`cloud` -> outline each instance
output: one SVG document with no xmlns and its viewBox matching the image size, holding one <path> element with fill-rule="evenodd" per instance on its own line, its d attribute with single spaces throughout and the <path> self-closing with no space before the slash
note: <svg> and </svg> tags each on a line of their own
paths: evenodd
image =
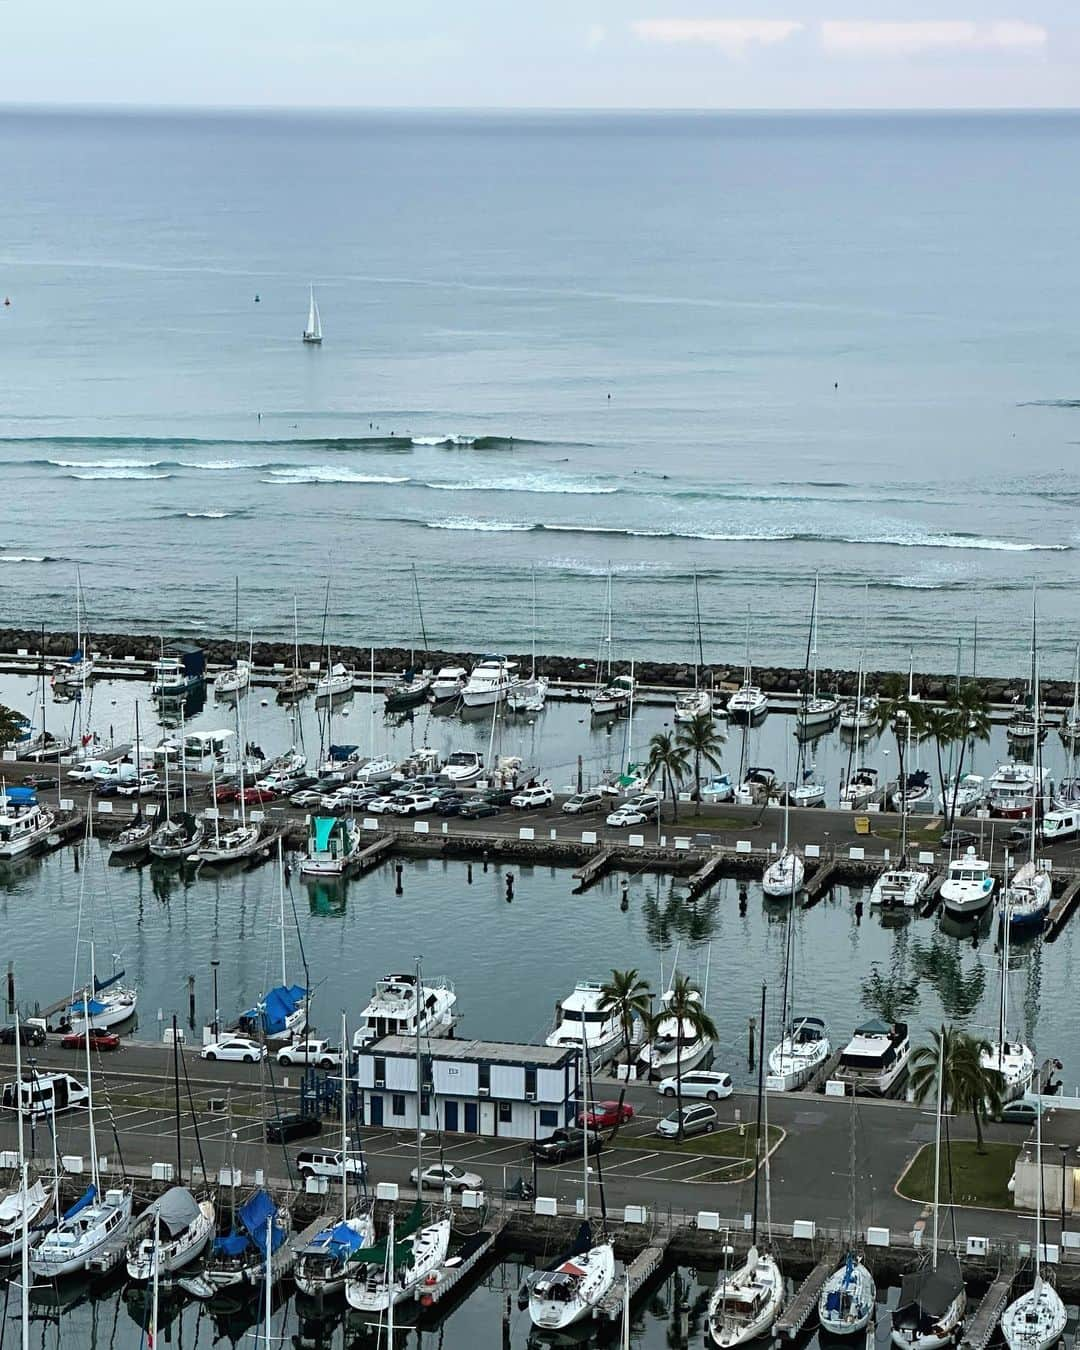
<svg viewBox="0 0 1080 1350">
<path fill-rule="evenodd" d="M 586 33 L 585 42 L 586 47 L 591 50 L 600 46 L 605 42 L 607 35 L 607 29 L 605 25 L 598 23 L 592 23 L 588 28 Z"/>
<path fill-rule="evenodd" d="M 632 31 L 639 40 L 664 44 L 691 44 L 715 46 L 732 58 L 742 58 L 751 46 L 772 46 L 783 42 L 804 28 L 803 23 L 792 20 L 726 19 L 671 19 L 638 20 L 631 24 Z"/>
<path fill-rule="evenodd" d="M 821 28 L 822 47 L 828 54 L 843 56 L 906 56 L 935 51 L 1042 51 L 1049 35 L 1045 27 L 1019 20 L 1007 20 L 982 23 L 964 20 L 920 21 L 845 21 L 823 21 Z"/>
</svg>

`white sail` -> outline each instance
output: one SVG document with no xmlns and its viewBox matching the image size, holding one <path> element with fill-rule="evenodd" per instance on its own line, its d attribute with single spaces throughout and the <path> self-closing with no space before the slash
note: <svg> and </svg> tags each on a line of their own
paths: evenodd
<svg viewBox="0 0 1080 1350">
<path fill-rule="evenodd" d="M 306 326 L 303 335 L 303 341 L 310 343 L 322 343 L 321 321 L 318 306 L 314 296 L 313 287 L 309 287 L 309 312 Z"/>
</svg>

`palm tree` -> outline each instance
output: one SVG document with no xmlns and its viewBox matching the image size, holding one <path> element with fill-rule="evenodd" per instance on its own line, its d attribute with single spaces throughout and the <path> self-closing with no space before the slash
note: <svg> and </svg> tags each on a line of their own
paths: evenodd
<svg viewBox="0 0 1080 1350">
<path fill-rule="evenodd" d="M 882 693 L 879 698 L 876 721 L 876 729 L 878 734 L 891 729 L 897 746 L 898 768 L 898 787 L 906 808 L 905 755 L 911 739 L 919 734 L 924 726 L 926 709 L 920 703 L 911 699 L 905 683 L 899 675 L 891 675 L 886 682 Z M 906 837 L 902 843 L 902 851 L 906 851 Z M 906 809 L 902 817 L 906 825 Z"/>
<path fill-rule="evenodd" d="M 691 720 L 680 725 L 676 734 L 676 743 L 694 758 L 695 795 L 700 798 L 701 766 L 703 761 L 714 769 L 719 769 L 721 764 L 721 748 L 725 740 L 724 733 L 717 728 L 711 713 L 703 713 L 694 716 Z"/>
<path fill-rule="evenodd" d="M 618 1016 L 623 1034 L 627 1067 L 631 1062 L 631 1047 L 634 1020 L 638 1017 L 647 1023 L 651 1010 L 651 991 L 648 981 L 639 978 L 636 967 L 629 970 L 612 969 L 610 980 L 604 983 L 601 988 L 600 1010 L 613 1012 Z"/>
<path fill-rule="evenodd" d="M 673 817 L 677 822 L 677 797 L 678 787 L 686 776 L 689 767 L 687 751 L 665 732 L 657 732 L 650 738 L 649 747 L 648 769 L 650 778 L 662 772 L 663 784 L 662 797 L 670 789 L 673 806 Z"/>
<path fill-rule="evenodd" d="M 985 1153 L 982 1129 L 983 1122 L 999 1113 L 1002 1107 L 1000 1074 L 982 1064 L 983 1056 L 992 1053 L 993 1048 L 988 1041 L 943 1025 L 939 1031 L 931 1033 L 930 1043 L 916 1049 L 912 1056 L 911 1085 L 915 1101 L 920 1104 L 929 1096 L 937 1093 L 939 1061 L 942 1067 L 942 1101 L 956 1111 L 970 1111 L 974 1119 L 978 1153 Z"/>
<path fill-rule="evenodd" d="M 957 737 L 957 719 L 952 708 L 947 706 L 925 709 L 923 725 L 926 731 L 933 739 L 935 743 L 938 775 L 943 810 L 946 814 L 948 809 L 944 761 L 944 749 L 953 744 Z"/>
<path fill-rule="evenodd" d="M 955 719 L 954 739 L 959 742 L 960 752 L 952 796 L 945 825 L 948 829 L 954 824 L 959 783 L 963 772 L 965 756 L 970 746 L 973 750 L 975 741 L 988 742 L 990 735 L 990 709 L 985 693 L 973 680 L 956 688 L 948 705 Z"/>
<path fill-rule="evenodd" d="M 16 740 L 25 730 L 25 720 L 21 714 L 3 705 L 0 705 L 0 745 L 5 745 Z"/>
<path fill-rule="evenodd" d="M 714 1039 L 718 1034 L 717 1027 L 704 1008 L 698 986 L 688 977 L 675 974 L 658 1012 L 652 1017 L 650 1025 L 650 1036 L 656 1036 L 662 1023 L 669 1020 L 675 1023 L 676 1029 L 676 1092 L 678 1116 L 677 1140 L 681 1142 L 683 1133 L 682 1116 L 681 1054 L 684 1029 L 688 1029 L 695 1039 L 705 1038 Z"/>
</svg>

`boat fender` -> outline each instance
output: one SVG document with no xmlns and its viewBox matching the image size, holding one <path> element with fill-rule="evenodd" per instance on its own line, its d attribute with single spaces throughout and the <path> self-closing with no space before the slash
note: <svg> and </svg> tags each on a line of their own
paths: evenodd
<svg viewBox="0 0 1080 1350">
<path fill-rule="evenodd" d="M 425 1279 L 425 1284 L 429 1286 L 434 1285 L 438 1283 L 438 1274 L 433 1272 L 428 1274 Z"/>
</svg>

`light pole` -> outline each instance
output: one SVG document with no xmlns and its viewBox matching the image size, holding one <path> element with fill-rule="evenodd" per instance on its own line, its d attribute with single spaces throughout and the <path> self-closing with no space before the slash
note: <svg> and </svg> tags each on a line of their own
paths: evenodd
<svg viewBox="0 0 1080 1350">
<path fill-rule="evenodd" d="M 1064 1234 L 1066 1218 L 1066 1169 L 1067 1145 L 1059 1145 L 1061 1157 L 1061 1186 L 1060 1217 L 1061 1233 Z"/>
<path fill-rule="evenodd" d="M 219 1015 L 218 992 L 218 970 L 220 963 L 219 959 L 211 959 L 213 986 L 213 1034 L 215 1041 L 219 1035 Z"/>
</svg>

